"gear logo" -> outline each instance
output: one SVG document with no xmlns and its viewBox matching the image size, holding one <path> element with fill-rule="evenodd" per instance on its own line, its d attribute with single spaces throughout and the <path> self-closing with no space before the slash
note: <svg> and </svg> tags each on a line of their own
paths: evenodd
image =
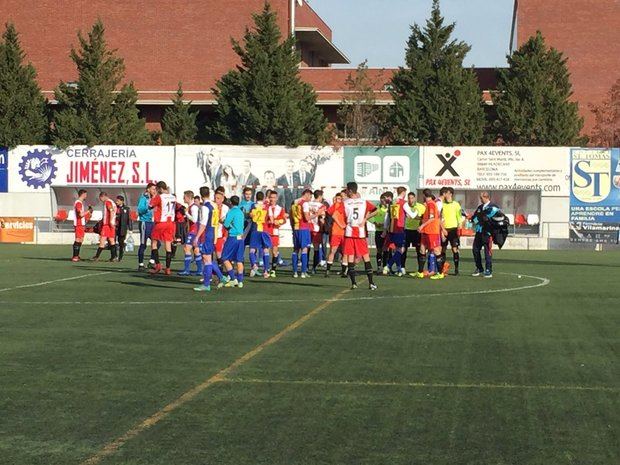
<svg viewBox="0 0 620 465">
<path fill-rule="evenodd" d="M 35 188 L 44 188 L 50 185 L 56 176 L 57 171 L 56 162 L 48 152 L 49 151 L 36 149 L 28 152 L 23 158 L 19 165 L 19 173 L 23 181 L 29 186 Z"/>
</svg>

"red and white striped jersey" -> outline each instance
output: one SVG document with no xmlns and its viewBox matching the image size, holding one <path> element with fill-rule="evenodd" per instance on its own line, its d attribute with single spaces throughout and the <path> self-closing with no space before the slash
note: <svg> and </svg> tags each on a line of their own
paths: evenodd
<svg viewBox="0 0 620 465">
<path fill-rule="evenodd" d="M 324 205 L 322 203 L 315 200 L 309 201 L 304 203 L 302 208 L 304 213 L 311 213 L 313 217 L 309 222 L 311 231 L 317 232 L 320 230 L 319 217 L 313 215 L 317 215 L 321 208 L 324 208 Z"/>
<path fill-rule="evenodd" d="M 74 202 L 74 209 L 75 217 L 73 221 L 74 226 L 85 226 L 86 224 L 84 204 L 83 201 L 79 199 Z"/>
<path fill-rule="evenodd" d="M 284 208 L 278 205 L 273 206 L 269 205 L 267 207 L 267 220 L 264 230 L 273 236 L 277 236 L 279 233 L 279 229 L 285 221 L 286 217 Z"/>
<path fill-rule="evenodd" d="M 188 221 L 189 232 L 195 234 L 198 230 L 198 222 L 200 207 L 192 202 L 186 211 L 186 217 Z"/>
<path fill-rule="evenodd" d="M 366 215 L 376 210 L 376 207 L 371 203 L 360 198 L 348 198 L 343 201 L 344 205 L 346 227 L 345 230 L 345 237 L 354 238 L 367 238 L 366 221 Z"/>
<path fill-rule="evenodd" d="M 226 217 L 229 210 L 228 206 L 224 204 L 223 204 L 218 207 L 216 204 L 216 208 L 218 211 L 218 220 L 222 222 L 224 221 Z M 215 235 L 216 239 L 223 237 L 224 237 L 225 231 L 222 223 L 218 223 L 217 227 L 216 228 L 216 233 Z"/>
<path fill-rule="evenodd" d="M 114 201 L 108 199 L 104 202 L 103 217 L 103 225 L 115 227 L 116 225 L 116 213 L 117 207 Z"/>
<path fill-rule="evenodd" d="M 156 223 L 171 223 L 175 222 L 176 199 L 175 195 L 164 193 L 156 196 L 151 199 L 149 205 L 154 208 L 153 217 L 153 221 Z"/>
</svg>

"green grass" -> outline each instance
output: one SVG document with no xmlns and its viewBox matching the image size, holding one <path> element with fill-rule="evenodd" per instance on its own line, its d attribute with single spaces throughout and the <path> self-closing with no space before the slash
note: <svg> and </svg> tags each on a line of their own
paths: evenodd
<svg viewBox="0 0 620 465">
<path fill-rule="evenodd" d="M 464 276 L 437 282 L 378 277 L 379 290 L 372 294 L 364 288 L 345 294 L 291 332 L 173 411 L 161 421 L 132 438 L 100 463 L 107 465 L 381 464 L 608 465 L 620 463 L 620 290 L 620 252 L 518 252 L 498 252 L 492 281 Z M 150 278 L 135 271 L 135 257 L 130 255 L 123 264 L 88 263 L 73 264 L 65 260 L 69 247 L 0 245 L 0 464 L 77 464 L 303 316 L 349 287 L 341 278 L 294 280 L 283 273 L 277 280 L 249 279 L 244 290 L 227 289 L 204 295 L 191 292 L 196 278 Z M 551 280 L 547 286 L 503 292 L 483 293 L 541 284 L 529 275 Z M 15 287 L 73 277 L 81 278 L 32 287 Z M 471 270 L 471 262 L 465 260 L 463 271 Z"/>
</svg>

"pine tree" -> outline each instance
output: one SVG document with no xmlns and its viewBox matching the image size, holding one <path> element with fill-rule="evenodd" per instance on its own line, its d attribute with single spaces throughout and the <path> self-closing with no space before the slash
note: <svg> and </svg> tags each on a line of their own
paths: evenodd
<svg viewBox="0 0 620 465">
<path fill-rule="evenodd" d="M 12 148 L 20 144 L 40 144 L 46 142 L 49 129 L 49 123 L 47 117 L 46 102 L 36 81 L 36 72 L 31 63 L 24 64 L 25 54 L 21 47 L 18 34 L 13 24 L 7 23 L 0 44 L 0 146 Z"/>
<path fill-rule="evenodd" d="M 405 60 L 407 66 L 399 69 L 393 77 L 391 91 L 394 101 L 394 105 L 390 112 L 388 135 L 395 143 L 408 144 L 451 145 L 472 145 L 481 143 L 484 134 L 485 120 L 482 97 L 476 76 L 472 69 L 463 69 L 463 61 L 470 48 L 466 43 L 450 40 L 456 24 L 444 25 L 444 19 L 441 14 L 439 0 L 434 0 L 430 17 L 423 30 L 416 24 L 411 28 L 412 32 L 408 41 Z"/>
<path fill-rule="evenodd" d="M 218 81 L 214 90 L 218 103 L 214 123 L 208 130 L 216 138 L 228 143 L 295 146 L 305 144 L 321 144 L 326 142 L 328 135 L 326 131 L 327 122 L 322 112 L 316 105 L 316 95 L 310 85 L 301 81 L 299 75 L 300 54 L 295 50 L 295 40 L 292 36 L 283 41 L 276 15 L 268 2 L 261 13 L 253 15 L 255 26 L 254 30 L 246 29 L 242 43 L 232 40 L 234 50 L 240 58 L 240 66 L 225 75 Z"/>
<path fill-rule="evenodd" d="M 74 144 L 82 144 L 90 146 L 100 144 L 123 144 L 132 145 L 152 143 L 152 139 L 146 128 L 144 119 L 139 118 L 136 106 L 137 94 L 133 84 L 124 84 L 118 93 L 117 91 L 124 77 L 125 68 L 123 58 L 116 56 L 116 50 L 108 50 L 105 38 L 105 29 L 101 20 L 97 20 L 87 38 L 78 32 L 80 50 L 71 49 L 71 57 L 78 70 L 78 80 L 73 83 L 61 82 L 55 92 L 58 105 L 54 115 L 54 127 L 52 133 L 52 142 L 59 147 L 65 147 Z"/>
<path fill-rule="evenodd" d="M 509 68 L 499 71 L 497 90 L 494 95 L 497 114 L 495 126 L 501 139 L 508 145 L 543 146 L 580 145 L 587 141 L 579 135 L 583 126 L 583 119 L 579 115 L 578 103 L 569 101 L 572 95 L 572 87 L 566 59 L 561 52 L 553 48 L 548 48 L 542 35 L 539 31 L 508 57 Z"/>
<path fill-rule="evenodd" d="M 164 145 L 191 144 L 196 142 L 198 130 L 196 123 L 198 111 L 191 108 L 191 102 L 187 103 L 183 103 L 183 94 L 182 85 L 180 82 L 174 100 L 172 106 L 167 108 L 162 119 L 162 141 Z"/>
<path fill-rule="evenodd" d="M 376 106 L 375 90 L 378 83 L 369 76 L 367 61 L 362 62 L 354 72 L 350 73 L 345 82 L 347 93 L 343 99 L 338 110 L 338 117 L 344 128 L 343 136 L 347 139 L 353 140 L 356 145 L 376 144 L 379 138 L 379 129 L 382 125 L 384 115 L 382 109 Z"/>
<path fill-rule="evenodd" d="M 598 146 L 605 147 L 620 147 L 620 80 L 619 78 L 609 91 L 608 97 L 601 105 L 592 106 L 590 110 L 594 113 L 596 122 L 592 134 L 591 141 Z"/>
</svg>

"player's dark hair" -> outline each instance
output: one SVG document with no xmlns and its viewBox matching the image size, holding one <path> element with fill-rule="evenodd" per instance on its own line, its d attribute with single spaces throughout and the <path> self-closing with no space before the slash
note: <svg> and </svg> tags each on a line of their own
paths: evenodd
<svg viewBox="0 0 620 465">
<path fill-rule="evenodd" d="M 447 187 L 448 191 L 453 195 L 455 194 L 455 192 L 454 188 L 450 187 Z"/>
<path fill-rule="evenodd" d="M 238 206 L 240 202 L 240 201 L 239 197 L 235 195 L 230 198 L 230 201 L 231 205 L 236 206 Z"/>
<path fill-rule="evenodd" d="M 409 192 L 408 195 L 409 196 L 413 196 L 415 199 L 416 195 L 414 192 Z"/>
<path fill-rule="evenodd" d="M 336 197 L 342 197 L 342 193 L 338 192 L 340 193 L 336 193 L 335 196 Z"/>
<path fill-rule="evenodd" d="M 201 186 L 199 190 L 201 198 L 208 198 L 210 195 L 210 191 L 209 187 L 205 186 Z"/>
<path fill-rule="evenodd" d="M 259 191 L 256 195 L 256 201 L 263 201 L 265 196 L 264 193 Z"/>
<path fill-rule="evenodd" d="M 85 193 L 87 193 L 87 190 L 83 189 L 79 189 L 77 193 L 78 197 L 84 194 Z"/>
<path fill-rule="evenodd" d="M 308 189 L 306 189 L 302 192 L 302 196 L 309 194 L 313 194 L 312 190 Z"/>
<path fill-rule="evenodd" d="M 315 199 L 318 199 L 319 197 L 324 195 L 324 194 L 323 190 L 318 189 L 314 191 L 313 195 Z"/>
<path fill-rule="evenodd" d="M 449 191 L 449 188 L 447 187 L 442 187 L 439 192 L 439 195 L 445 195 L 445 193 Z"/>
<path fill-rule="evenodd" d="M 215 191 L 216 193 L 220 193 L 225 194 L 225 188 L 222 186 L 218 186 Z"/>
<path fill-rule="evenodd" d="M 397 195 L 401 195 L 403 193 L 407 191 L 407 188 L 403 186 L 400 186 L 396 188 Z"/>
<path fill-rule="evenodd" d="M 107 192 L 102 191 L 101 193 L 100 191 L 99 197 L 108 196 Z"/>
<path fill-rule="evenodd" d="M 124 202 L 125 200 L 124 196 L 120 195 L 117 195 L 116 199 L 121 201 Z"/>
<path fill-rule="evenodd" d="M 159 181 L 156 185 L 156 186 L 158 189 L 167 190 L 168 186 L 167 185 L 164 181 Z"/>
<path fill-rule="evenodd" d="M 147 190 L 152 187 L 156 187 L 156 184 L 152 182 L 149 182 L 146 186 L 145 190 Z"/>
<path fill-rule="evenodd" d="M 386 198 L 393 199 L 394 197 L 394 196 L 393 192 L 389 191 L 388 191 L 384 193 L 384 195 Z"/>
<path fill-rule="evenodd" d="M 198 201 L 202 199 L 201 198 L 199 195 L 197 195 L 195 196 L 194 197 L 195 202 L 197 199 Z"/>
<path fill-rule="evenodd" d="M 247 192 L 252 192 L 253 189 L 250 187 L 245 187 L 243 190 L 244 195 Z"/>
<path fill-rule="evenodd" d="M 424 197 L 426 198 L 430 198 L 434 200 L 435 200 L 435 197 L 432 193 L 430 189 L 424 189 L 423 192 Z"/>
<path fill-rule="evenodd" d="M 358 186 L 356 182 L 348 182 L 347 185 L 347 190 L 352 193 L 357 193 L 358 191 Z"/>
</svg>

